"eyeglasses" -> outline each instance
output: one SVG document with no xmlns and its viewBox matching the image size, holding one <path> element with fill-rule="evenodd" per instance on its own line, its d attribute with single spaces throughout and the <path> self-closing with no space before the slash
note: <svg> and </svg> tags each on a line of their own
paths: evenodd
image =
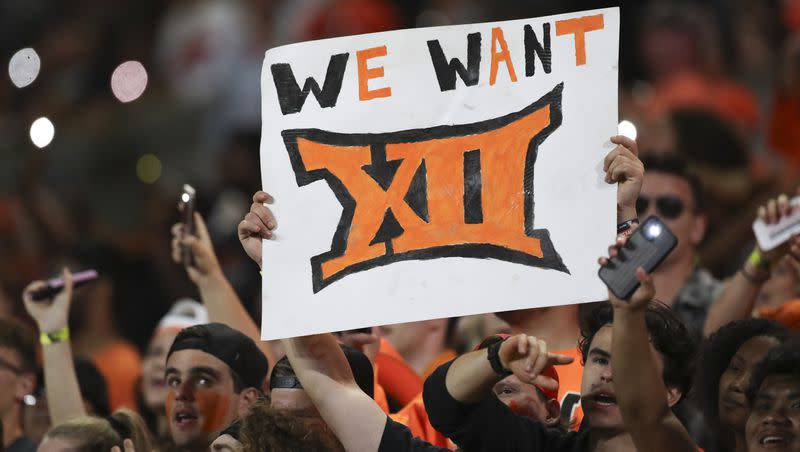
<svg viewBox="0 0 800 452">
<path fill-rule="evenodd" d="M 672 195 L 667 195 L 663 196 L 655 197 L 655 207 L 658 215 L 665 219 L 672 220 L 681 216 L 685 209 L 685 203 L 679 198 Z M 636 202 L 636 209 L 638 214 L 641 215 L 646 212 L 651 202 L 651 197 L 640 195 Z"/>
</svg>

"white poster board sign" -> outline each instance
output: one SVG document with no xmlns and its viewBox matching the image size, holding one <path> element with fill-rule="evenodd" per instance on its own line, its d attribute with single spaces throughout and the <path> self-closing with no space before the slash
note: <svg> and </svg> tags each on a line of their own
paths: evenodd
<svg viewBox="0 0 800 452">
<path fill-rule="evenodd" d="M 619 11 L 614 8 L 522 20 L 395 31 L 288 45 L 267 51 L 262 74 L 263 125 L 261 155 L 263 186 L 277 201 L 271 206 L 279 221 L 274 240 L 264 242 L 262 336 L 264 340 L 403 322 L 600 300 L 607 292 L 597 276 L 597 257 L 604 255 L 615 234 L 616 188 L 603 182 L 602 164 L 617 126 L 617 103 Z"/>
</svg>

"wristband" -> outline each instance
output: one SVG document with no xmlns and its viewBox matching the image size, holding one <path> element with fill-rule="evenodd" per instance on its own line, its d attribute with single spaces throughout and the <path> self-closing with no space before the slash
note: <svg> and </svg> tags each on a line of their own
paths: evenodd
<svg viewBox="0 0 800 452">
<path fill-rule="evenodd" d="M 70 337 L 69 332 L 69 328 L 66 326 L 56 331 L 48 333 L 44 332 L 40 333 L 40 343 L 45 346 L 60 343 L 67 341 Z"/>
<path fill-rule="evenodd" d="M 502 345 L 504 341 L 494 343 L 487 348 L 487 358 L 493 370 L 496 374 L 502 378 L 506 377 L 514 373 L 505 368 L 500 361 L 499 350 Z"/>
<path fill-rule="evenodd" d="M 632 219 L 628 220 L 618 224 L 617 227 L 617 234 L 619 235 L 626 232 L 630 230 L 634 224 L 639 225 L 639 221 L 637 217 Z M 629 232 L 626 236 L 631 234 Z"/>
<path fill-rule="evenodd" d="M 767 270 L 771 269 L 770 268 L 770 263 L 764 259 L 759 249 L 755 247 L 748 258 L 748 262 L 755 267 Z"/>
</svg>

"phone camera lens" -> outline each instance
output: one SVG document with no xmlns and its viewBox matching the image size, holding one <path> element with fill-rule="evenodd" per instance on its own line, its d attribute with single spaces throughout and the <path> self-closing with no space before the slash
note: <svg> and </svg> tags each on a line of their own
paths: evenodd
<svg viewBox="0 0 800 452">
<path fill-rule="evenodd" d="M 644 232 L 645 238 L 651 241 L 659 237 L 662 231 L 662 226 L 656 223 L 651 224 L 645 226 Z"/>
</svg>

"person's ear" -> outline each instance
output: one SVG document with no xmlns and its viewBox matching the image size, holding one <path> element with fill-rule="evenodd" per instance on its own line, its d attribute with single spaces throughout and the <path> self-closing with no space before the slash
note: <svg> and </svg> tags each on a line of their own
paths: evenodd
<svg viewBox="0 0 800 452">
<path fill-rule="evenodd" d="M 692 226 L 690 235 L 691 243 L 695 246 L 699 245 L 704 238 L 707 229 L 708 223 L 707 217 L 703 214 L 694 214 L 692 217 Z"/>
<path fill-rule="evenodd" d="M 238 415 L 240 418 L 246 415 L 249 411 L 252 406 L 259 400 L 260 396 L 260 391 L 253 387 L 249 387 L 241 391 L 239 398 L 239 403 L 237 409 Z"/>
<path fill-rule="evenodd" d="M 545 405 L 547 412 L 547 414 L 544 422 L 547 427 L 557 427 L 561 420 L 560 404 L 557 400 L 553 399 L 548 399 Z"/>
<path fill-rule="evenodd" d="M 683 395 L 682 391 L 679 388 L 672 386 L 667 387 L 667 399 L 668 405 L 671 409 L 675 405 L 682 399 Z"/>
</svg>

